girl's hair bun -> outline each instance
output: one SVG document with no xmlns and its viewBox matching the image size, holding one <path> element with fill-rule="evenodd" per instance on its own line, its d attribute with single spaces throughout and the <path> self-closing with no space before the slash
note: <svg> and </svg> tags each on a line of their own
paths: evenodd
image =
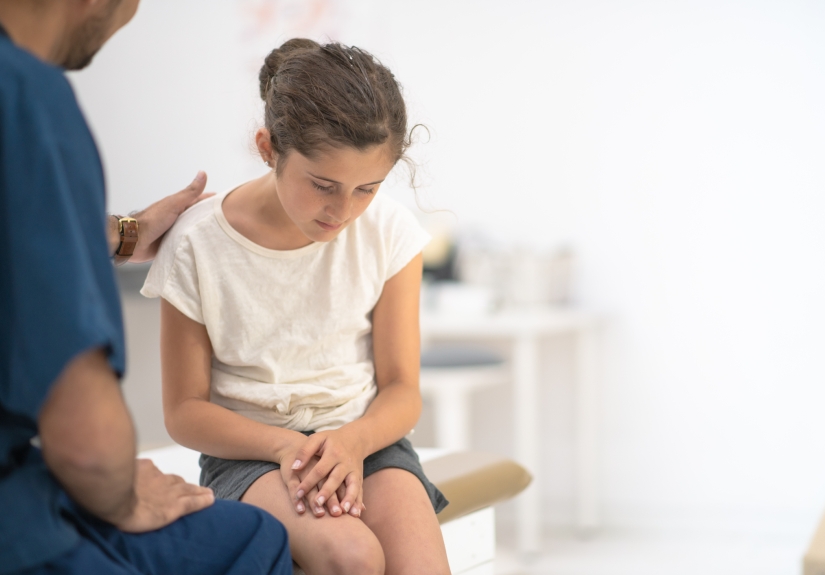
<svg viewBox="0 0 825 575">
<path fill-rule="evenodd" d="M 266 101 L 268 91 L 271 82 L 286 59 L 297 52 L 315 50 L 320 48 L 319 44 L 313 40 L 302 38 L 295 38 L 289 40 L 276 49 L 272 50 L 266 58 L 264 63 L 259 72 L 260 92 L 262 100 Z"/>
<path fill-rule="evenodd" d="M 261 97 L 264 101 L 264 125 L 269 133 L 272 150 L 277 156 L 276 174 L 292 150 L 310 159 L 325 148 L 347 146 L 365 150 L 373 146 L 386 144 L 394 162 L 402 159 L 408 144 L 406 109 L 399 85 L 391 72 L 369 53 L 358 48 L 335 43 L 321 45 L 311 40 L 298 38 L 287 41 L 268 55 L 259 73 Z"/>
</svg>

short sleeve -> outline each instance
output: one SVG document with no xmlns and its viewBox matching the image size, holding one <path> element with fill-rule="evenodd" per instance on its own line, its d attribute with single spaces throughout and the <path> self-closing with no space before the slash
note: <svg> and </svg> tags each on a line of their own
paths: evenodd
<svg viewBox="0 0 825 575">
<path fill-rule="evenodd" d="M 202 306 L 195 254 L 189 237 L 180 234 L 173 228 L 170 234 L 163 242 L 156 258 L 151 267 L 141 292 L 146 297 L 162 297 L 189 318 L 201 324 L 205 323 L 203 315 Z"/>
<path fill-rule="evenodd" d="M 386 200 L 390 208 L 383 232 L 388 243 L 389 251 L 386 279 L 390 279 L 400 271 L 417 255 L 421 252 L 432 238 L 422 227 L 411 212 L 405 207 L 394 201 Z"/>
<path fill-rule="evenodd" d="M 118 293 L 106 242 L 104 181 L 99 156 L 67 82 L 62 77 L 41 87 L 56 103 L 51 107 L 30 95 L 24 82 L 0 93 L 0 259 L 0 355 L 0 402 L 4 409 L 36 419 L 50 389 L 66 365 L 80 353 L 97 347 L 106 351 L 113 370 L 119 374 L 124 370 L 124 345 Z"/>
</svg>

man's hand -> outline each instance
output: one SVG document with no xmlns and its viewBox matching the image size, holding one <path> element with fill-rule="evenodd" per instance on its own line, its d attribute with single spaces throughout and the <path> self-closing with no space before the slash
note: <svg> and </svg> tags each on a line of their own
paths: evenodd
<svg viewBox="0 0 825 575">
<path fill-rule="evenodd" d="M 138 221 L 139 231 L 139 238 L 133 254 L 129 261 L 135 263 L 151 261 L 157 253 L 162 237 L 174 223 L 183 211 L 202 200 L 214 195 L 214 193 L 204 193 L 207 178 L 205 173 L 200 171 L 191 184 L 180 192 L 167 196 L 132 216 Z"/>
<path fill-rule="evenodd" d="M 150 460 L 141 459 L 137 461 L 135 480 L 135 500 L 130 514 L 115 523 L 123 532 L 140 533 L 156 530 L 170 524 L 182 516 L 204 509 L 214 503 L 214 495 L 211 489 L 186 483 L 180 476 L 163 474 Z"/>
</svg>

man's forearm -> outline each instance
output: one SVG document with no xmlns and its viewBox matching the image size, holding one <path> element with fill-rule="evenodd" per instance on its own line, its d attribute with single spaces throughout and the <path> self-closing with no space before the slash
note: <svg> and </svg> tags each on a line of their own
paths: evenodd
<svg viewBox="0 0 825 575">
<path fill-rule="evenodd" d="M 120 236 L 118 226 L 118 219 L 113 215 L 107 215 L 106 222 L 107 220 L 107 238 L 109 250 L 109 255 L 113 256 L 120 243 Z"/>
<path fill-rule="evenodd" d="M 66 368 L 55 385 L 40 415 L 39 422 L 44 459 L 52 472 L 73 499 L 92 514 L 114 524 L 130 514 L 135 503 L 134 486 L 136 449 L 134 428 L 116 379 L 101 351 L 92 351 L 76 357 Z"/>
</svg>

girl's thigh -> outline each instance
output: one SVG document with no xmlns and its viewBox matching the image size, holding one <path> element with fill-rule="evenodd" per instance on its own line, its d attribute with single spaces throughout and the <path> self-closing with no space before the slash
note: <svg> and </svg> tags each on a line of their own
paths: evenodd
<svg viewBox="0 0 825 575">
<path fill-rule="evenodd" d="M 425 574 L 430 575 L 449 574 L 446 552 L 439 524 L 428 496 L 419 479 L 407 471 L 396 468 L 385 468 L 367 477 L 364 482 L 364 503 L 366 508 L 362 514 L 362 519 L 379 540 L 384 552 L 387 575 Z"/>
<path fill-rule="evenodd" d="M 308 575 L 337 574 L 367 575 L 384 573 L 384 557 L 380 542 L 363 521 L 345 514 L 335 518 L 327 514 L 319 518 L 308 511 L 303 514 L 298 514 L 289 499 L 289 493 L 278 470 L 265 474 L 253 483 L 240 500 L 270 512 L 283 523 L 287 531 L 293 559 Z"/>
</svg>

